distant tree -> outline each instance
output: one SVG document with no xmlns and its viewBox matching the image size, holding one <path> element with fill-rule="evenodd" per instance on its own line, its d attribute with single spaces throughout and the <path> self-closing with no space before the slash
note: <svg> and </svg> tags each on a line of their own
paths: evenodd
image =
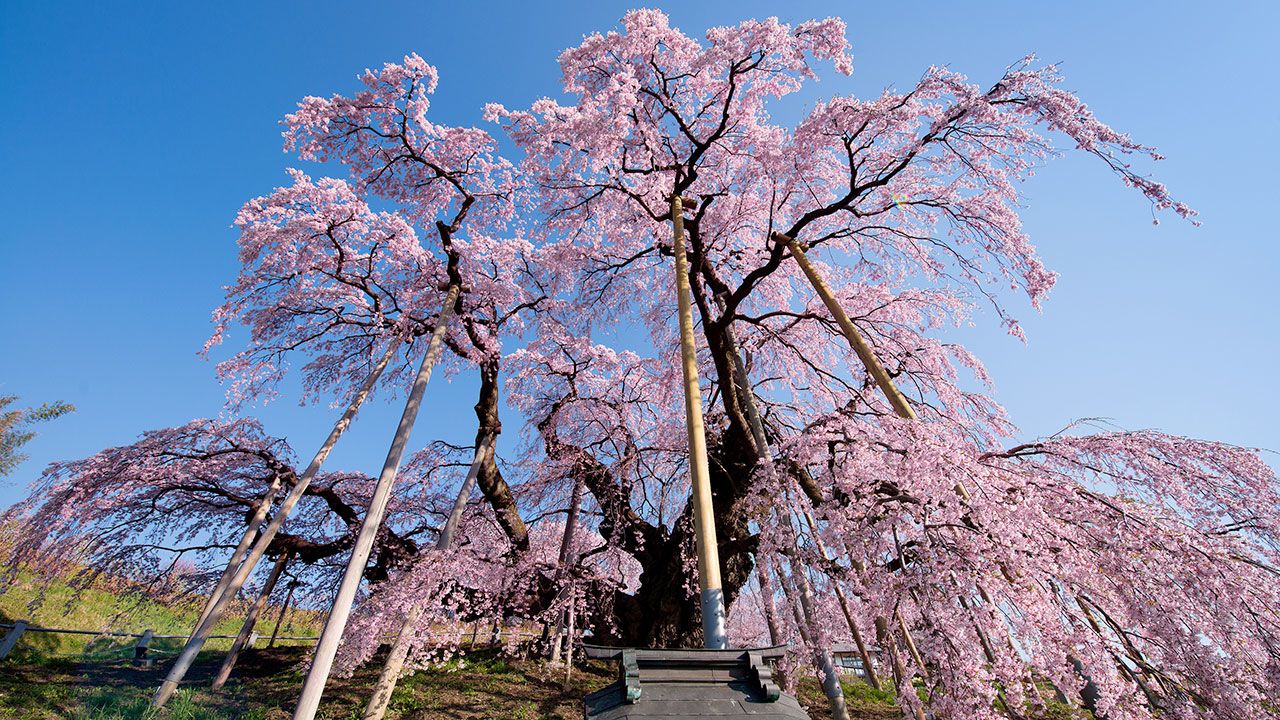
<svg viewBox="0 0 1280 720">
<path fill-rule="evenodd" d="M 76 410 L 73 405 L 59 401 L 25 409 L 6 409 L 18 400 L 18 395 L 0 396 L 0 476 L 7 475 L 29 457 L 19 450 L 35 437 L 37 433 L 31 428 L 34 424 L 55 419 Z"/>
</svg>

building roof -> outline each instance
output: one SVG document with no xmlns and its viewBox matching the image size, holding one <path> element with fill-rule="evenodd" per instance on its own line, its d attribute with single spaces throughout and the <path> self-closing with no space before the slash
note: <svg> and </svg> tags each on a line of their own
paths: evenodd
<svg viewBox="0 0 1280 720">
<path fill-rule="evenodd" d="M 767 661 L 782 657 L 784 647 L 743 650 L 660 650 L 586 647 L 588 657 L 617 660 L 621 669 L 618 681 L 585 697 L 585 720 L 621 720 L 627 718 L 644 718 L 649 720 L 700 717 L 748 717 L 752 720 L 806 720 L 809 716 L 794 698 L 781 692 L 772 681 L 772 671 Z"/>
<path fill-rule="evenodd" d="M 857 645 L 853 643 L 833 643 L 830 648 L 832 653 L 859 653 Z M 881 648 L 877 645 L 867 645 L 867 651 L 871 654 L 877 654 L 881 652 Z"/>
</svg>

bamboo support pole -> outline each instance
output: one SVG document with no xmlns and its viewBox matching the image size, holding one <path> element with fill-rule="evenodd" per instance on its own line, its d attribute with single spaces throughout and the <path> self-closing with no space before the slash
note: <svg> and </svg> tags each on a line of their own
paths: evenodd
<svg viewBox="0 0 1280 720">
<path fill-rule="evenodd" d="M 261 592 L 252 605 L 240 630 L 212 683 L 212 690 L 219 690 L 225 685 L 238 660 L 240 654 L 250 642 L 259 616 L 266 605 L 278 581 L 290 559 L 290 553 L 286 552 L 279 556 L 268 577 Z"/>
<path fill-rule="evenodd" d="M 721 649 L 727 647 L 724 606 L 713 505 L 710 484 L 692 314 L 691 288 L 686 254 L 682 198 L 673 195 L 671 202 L 676 282 L 690 465 L 694 506 L 694 523 L 697 548 L 704 646 L 708 648 Z"/>
<path fill-rule="evenodd" d="M 907 647 L 908 651 L 920 672 L 922 677 L 927 681 L 928 677 L 926 667 L 922 657 L 915 643 L 910 630 L 899 610 L 895 610 L 895 618 L 902 634 L 904 642 Z"/>
<path fill-rule="evenodd" d="M 259 535 L 248 555 L 238 566 L 227 589 L 217 599 L 193 632 L 151 701 L 153 707 L 163 707 L 172 696 L 227 607 L 239 591 L 284 523 L 294 506 L 302 496 L 347 427 L 398 349 L 400 341 L 391 341 L 386 350 L 357 391 L 302 475 L 293 486 L 268 524 Z"/>
<path fill-rule="evenodd" d="M 381 720 L 385 713 L 406 661 L 420 620 L 426 608 L 425 599 L 420 597 L 419 602 L 413 603 L 406 614 L 365 708 L 362 720 Z M 436 550 L 441 553 L 449 549 L 482 465 L 492 452 L 497 436 L 488 433 L 476 448 L 473 461 L 455 499 L 455 503 L 448 518 L 437 539 Z"/>
<path fill-rule="evenodd" d="M 400 420 L 341 581 L 332 607 L 323 629 L 294 714 L 294 720 L 312 720 L 315 716 L 328 678 L 377 534 L 381 526 L 403 455 L 418 414 L 435 363 L 443 349 L 443 340 L 449 320 L 460 293 L 460 287 L 453 283 L 449 288 L 426 351 L 414 381 Z"/>
<path fill-rule="evenodd" d="M 793 238 L 781 233 L 773 233 L 775 241 L 785 243 L 796 261 L 842 330 L 847 340 L 899 417 L 910 420 L 916 419 L 916 414 L 876 356 L 842 308 L 823 278 L 809 260 L 800 243 Z M 924 665 L 908 628 L 899 613 L 897 619 L 912 656 L 923 672 Z M 990 662 L 994 656 L 989 639 L 979 630 L 984 651 Z M 972 497 L 963 484 L 957 483 L 953 490 L 966 501 Z"/>
</svg>

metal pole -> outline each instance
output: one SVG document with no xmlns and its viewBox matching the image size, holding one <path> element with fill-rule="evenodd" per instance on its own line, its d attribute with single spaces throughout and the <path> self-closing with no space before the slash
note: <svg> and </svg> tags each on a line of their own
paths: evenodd
<svg viewBox="0 0 1280 720">
<path fill-rule="evenodd" d="M 460 288 L 456 284 L 450 286 L 427 350 L 417 374 L 383 467 L 328 618 L 322 632 L 294 715 L 294 720 L 311 720 L 315 717 L 337 650 L 378 531 L 381 526 L 402 457 L 419 410 L 435 361 L 441 353 L 448 319 L 458 299 Z"/>
<path fill-rule="evenodd" d="M 276 513 L 262 531 L 249 554 L 239 566 L 229 585 L 197 625 L 167 676 L 155 693 L 151 702 L 152 707 L 162 707 L 172 696 L 230 602 L 236 595 L 284 523 L 295 504 L 300 499 L 340 437 L 344 433 L 359 408 L 394 355 L 400 344 L 399 339 L 390 343 L 387 349 L 350 402 L 344 413 L 335 424 L 324 444 L 318 450 L 303 474 L 293 486 Z"/>
<path fill-rule="evenodd" d="M 673 195 L 671 203 L 678 309 L 691 477 L 694 506 L 694 523 L 698 562 L 704 646 L 713 649 L 727 648 L 724 606 L 713 505 L 710 484 L 691 305 L 691 291 L 685 244 L 682 199 Z"/>
</svg>

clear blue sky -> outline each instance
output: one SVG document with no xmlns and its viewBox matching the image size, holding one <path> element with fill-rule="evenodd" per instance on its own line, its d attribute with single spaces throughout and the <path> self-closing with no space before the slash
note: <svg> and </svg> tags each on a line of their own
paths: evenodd
<svg viewBox="0 0 1280 720">
<path fill-rule="evenodd" d="M 236 270 L 231 219 L 241 202 L 282 182 L 289 158 L 281 154 L 278 120 L 301 96 L 351 90 L 357 71 L 416 51 L 440 68 L 442 79 L 433 111 L 445 123 L 479 123 L 482 103 L 495 100 L 516 107 L 558 90 L 555 56 L 586 33 L 610 28 L 630 4 L 400 2 L 360 6 L 350 3 L 63 3 L 7 0 L 0 8 L 0 390 L 33 403 L 61 398 L 80 411 L 45 427 L 29 449 L 32 459 L 0 484 L 0 507 L 15 499 L 46 463 L 129 442 L 141 431 L 219 413 L 223 396 L 210 364 L 195 355 L 209 331 L 208 315 Z M 1051 433 L 1075 417 L 1102 416 L 1129 428 L 1148 428 L 1278 449 L 1280 248 L 1269 213 L 1276 207 L 1279 115 L 1274 46 L 1280 14 L 1271 3 L 995 3 L 732 2 L 664 3 L 676 26 L 697 35 L 709 26 L 780 13 L 787 21 L 838 14 L 849 23 L 855 58 L 854 78 L 827 79 L 819 91 L 867 94 L 913 82 L 929 64 L 946 64 L 983 82 L 1030 50 L 1063 64 L 1069 81 L 1101 118 L 1168 155 L 1156 174 L 1202 213 L 1202 229 L 1168 219 L 1153 228 L 1147 205 L 1086 159 L 1070 157 L 1049 165 L 1028 187 L 1027 227 L 1061 280 L 1041 315 L 1015 304 L 1031 339 L 1025 347 L 990 322 L 961 336 L 990 365 L 1000 398 L 1028 437 Z M 473 399 L 470 378 L 435 384 L 414 440 L 468 438 Z M 382 403 L 366 414 L 333 458 L 332 467 L 376 472 L 398 409 Z M 261 412 L 269 430 L 309 453 L 334 415 L 328 408 L 300 408 L 287 398 Z"/>
</svg>

